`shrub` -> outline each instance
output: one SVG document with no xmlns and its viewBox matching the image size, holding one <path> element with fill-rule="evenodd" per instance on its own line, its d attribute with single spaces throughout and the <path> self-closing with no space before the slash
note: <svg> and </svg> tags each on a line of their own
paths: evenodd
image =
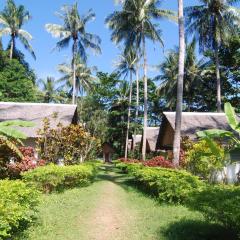
<svg viewBox="0 0 240 240">
<path fill-rule="evenodd" d="M 167 160 L 162 156 L 158 156 L 144 162 L 143 163 L 144 166 L 153 167 L 157 167 L 170 168 L 174 168 L 174 167 L 173 163 L 168 160 Z"/>
<path fill-rule="evenodd" d="M 90 183 L 95 176 L 96 172 L 96 168 L 94 164 L 89 163 L 87 164 L 67 166 L 48 165 L 43 167 L 39 167 L 33 170 L 26 172 L 22 174 L 23 180 L 31 186 L 35 186 L 38 189 L 45 193 L 53 192 L 54 190 L 59 191 L 68 188 L 84 186 Z"/>
<path fill-rule="evenodd" d="M 129 175 L 134 177 L 135 181 L 139 183 L 140 186 L 144 187 L 147 191 L 153 195 L 157 196 L 158 200 L 162 202 L 175 203 L 182 203 L 188 198 L 190 193 L 195 189 L 203 188 L 204 183 L 195 176 L 183 170 L 179 170 L 162 168 L 157 168 L 145 167 L 140 164 L 133 164 L 121 163 L 116 166 L 126 171 Z"/>
<path fill-rule="evenodd" d="M 38 148 L 37 146 L 38 152 L 40 157 L 44 159 L 49 163 L 58 163 L 59 159 L 63 159 L 65 165 L 72 165 L 80 163 L 87 159 L 92 159 L 96 156 L 93 156 L 98 150 L 100 147 L 100 141 L 93 136 L 91 136 L 82 125 L 77 125 L 71 124 L 68 126 L 63 126 L 60 122 L 55 129 L 50 127 L 50 120 L 46 117 L 43 122 L 43 129 L 38 130 L 39 137 L 37 142 Z M 53 118 L 57 118 L 54 115 Z"/>
<path fill-rule="evenodd" d="M 220 170 L 223 168 L 224 164 L 223 158 L 218 158 L 217 156 L 213 155 L 211 150 L 209 146 L 205 140 L 202 140 L 194 144 L 190 150 L 186 152 L 186 159 L 187 169 L 195 175 L 197 175 L 202 178 L 204 179 L 211 180 L 211 178 L 215 171 Z M 224 155 L 224 150 L 219 146 L 218 146 L 220 154 L 221 153 L 223 157 Z"/>
<path fill-rule="evenodd" d="M 15 161 L 16 162 L 7 164 L 9 178 L 19 178 L 21 173 L 22 172 L 23 172 L 36 168 L 36 167 L 45 165 L 45 161 L 43 160 L 38 160 L 34 155 L 34 149 L 31 147 L 20 147 L 19 149 L 23 156 L 23 158 Z"/>
<path fill-rule="evenodd" d="M 200 191 L 194 191 L 188 201 L 187 204 L 190 209 L 200 211 L 208 220 L 213 221 L 220 223 L 227 228 L 231 229 L 239 233 L 240 233 L 240 210 L 239 206 L 240 198 L 240 187 L 232 186 L 217 185 L 215 186 L 208 186 Z"/>
<path fill-rule="evenodd" d="M 12 181 L 10 180 L 1 180 L 0 183 L 0 239 L 7 237 L 11 237 L 12 233 L 18 229 L 22 223 L 30 222 L 32 220 L 32 216 L 35 210 L 35 208 L 38 202 L 38 192 L 32 188 L 27 187 L 26 184 L 19 180 Z"/>
</svg>

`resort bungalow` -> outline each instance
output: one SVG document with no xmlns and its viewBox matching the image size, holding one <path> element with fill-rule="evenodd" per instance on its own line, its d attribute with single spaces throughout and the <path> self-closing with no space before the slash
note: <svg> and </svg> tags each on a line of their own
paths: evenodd
<svg viewBox="0 0 240 240">
<path fill-rule="evenodd" d="M 0 102 L 0 121 L 13 120 L 18 120 L 31 121 L 36 125 L 33 127 L 19 127 L 18 129 L 25 133 L 28 138 L 24 142 L 25 145 L 35 147 L 36 145 L 37 131 L 43 127 L 43 118 L 49 118 L 50 122 L 50 127 L 54 128 L 60 123 L 65 126 L 72 124 L 77 124 L 78 120 L 77 111 L 77 106 L 68 104 L 59 104 L 37 103 L 22 103 L 4 102 Z"/>
<path fill-rule="evenodd" d="M 182 112 L 182 119 L 181 136 L 188 136 L 191 140 L 195 141 L 197 139 L 196 132 L 209 129 L 215 129 L 230 130 L 226 117 L 224 113 L 197 112 Z M 162 122 L 161 122 L 157 148 L 163 150 L 168 150 L 172 149 L 174 136 L 175 122 L 175 112 L 164 112 Z"/>
<path fill-rule="evenodd" d="M 146 152 L 148 153 L 152 152 L 156 152 L 158 150 L 157 147 L 159 145 L 157 145 L 159 137 L 159 132 L 160 128 L 158 127 L 147 127 L 146 138 Z M 141 137 L 141 146 L 142 144 L 143 139 Z"/>
</svg>

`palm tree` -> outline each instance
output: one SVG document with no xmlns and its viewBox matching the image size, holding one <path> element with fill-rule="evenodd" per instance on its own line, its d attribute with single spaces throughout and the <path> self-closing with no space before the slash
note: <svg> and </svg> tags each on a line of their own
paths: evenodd
<svg viewBox="0 0 240 240">
<path fill-rule="evenodd" d="M 31 19 L 30 14 L 25 8 L 23 5 L 17 6 L 13 0 L 7 0 L 7 4 L 2 12 L 0 12 L 0 38 L 4 35 L 9 35 L 10 37 L 10 59 L 14 58 L 13 57 L 14 52 L 16 48 L 16 38 L 17 40 L 18 38 L 25 48 L 27 50 L 30 52 L 34 59 L 36 59 L 36 57 L 32 47 L 29 42 L 32 38 L 31 34 L 22 28 L 23 25 Z"/>
<path fill-rule="evenodd" d="M 200 52 L 207 50 L 213 50 L 215 55 L 215 60 L 217 87 L 217 111 L 221 113 L 221 87 L 220 72 L 219 53 L 219 49 L 222 44 L 226 42 L 231 35 L 235 34 L 239 24 L 239 18 L 240 14 L 238 9 L 235 8 L 231 5 L 239 0 L 199 0 L 202 4 L 198 6 L 185 7 L 186 25 L 187 33 L 192 35 L 195 34 L 196 38 L 199 40 Z"/>
<path fill-rule="evenodd" d="M 181 137 L 181 132 L 182 112 L 183 91 L 184 70 L 185 54 L 185 38 L 184 23 L 183 4 L 183 0 L 178 0 L 178 14 L 179 34 L 179 49 L 178 68 L 178 72 L 177 93 L 176 111 L 175 122 L 175 128 L 173 146 L 173 163 L 175 166 L 179 166 L 180 145 Z"/>
<path fill-rule="evenodd" d="M 177 48 L 170 51 L 163 63 L 159 67 L 160 72 L 161 70 L 161 75 L 159 75 L 154 79 L 162 81 L 157 89 L 157 94 L 165 99 L 166 103 L 165 107 L 172 109 L 176 107 L 177 84 L 178 74 L 178 55 L 179 49 Z M 189 112 L 191 110 L 191 106 L 196 92 L 196 85 L 200 84 L 202 72 L 202 66 L 205 66 L 202 59 L 198 61 L 195 52 L 196 42 L 194 38 L 193 41 L 186 45 L 185 63 L 184 76 L 184 95 L 183 99 L 186 104 Z"/>
<path fill-rule="evenodd" d="M 119 81 L 118 87 L 113 100 L 112 105 L 110 109 L 111 114 L 115 116 L 115 118 L 120 120 L 120 123 L 118 124 L 118 128 L 121 129 L 121 143 L 122 141 L 121 147 L 121 151 L 124 151 L 125 149 L 125 137 L 124 139 L 125 134 L 125 130 L 126 114 L 127 116 L 126 110 L 128 109 L 129 105 L 129 93 L 130 91 L 128 82 L 125 80 L 121 81 Z"/>
<path fill-rule="evenodd" d="M 80 57 L 76 57 L 75 76 L 71 65 L 72 64 L 66 64 L 66 63 L 58 65 L 58 71 L 63 75 L 58 81 L 58 83 L 63 84 L 59 87 L 61 88 L 66 87 L 72 92 L 73 91 L 74 77 L 76 78 L 75 82 L 76 86 L 76 94 L 75 98 L 77 98 L 80 92 L 82 96 L 86 91 L 87 91 L 93 88 L 93 85 L 96 79 L 92 74 L 93 71 L 96 71 L 96 67 L 94 67 L 90 68 L 85 65 L 87 64 L 83 62 Z"/>
<path fill-rule="evenodd" d="M 116 11 L 107 17 L 106 22 L 108 26 L 112 31 L 111 40 L 117 43 L 124 42 L 125 48 L 135 46 L 142 53 L 144 64 L 143 62 L 144 75 L 143 79 L 144 83 L 144 120 L 143 137 L 142 156 L 145 161 L 146 145 L 146 140 L 147 118 L 147 91 L 148 87 L 147 80 L 147 63 L 146 42 L 146 38 L 155 42 L 159 42 L 163 45 L 161 34 L 161 30 L 159 28 L 159 24 L 155 23 L 154 20 L 159 20 L 165 18 L 173 19 L 173 12 L 166 10 L 162 10 L 158 8 L 160 1 L 156 0 L 124 0 L 123 3 L 123 9 L 120 11 Z"/>
<path fill-rule="evenodd" d="M 56 87 L 56 83 L 57 83 L 55 79 L 51 77 L 47 77 L 46 79 L 39 79 L 38 81 L 38 85 L 41 89 L 43 93 L 43 99 L 45 103 L 57 102 L 61 102 L 62 98 L 59 94 L 58 92 L 58 88 Z"/>
<path fill-rule="evenodd" d="M 85 16 L 80 16 L 78 10 L 78 5 L 76 2 L 74 5 L 68 6 L 66 5 L 62 7 L 62 13 L 57 14 L 63 21 L 63 25 L 53 24 L 46 24 L 46 30 L 54 37 L 60 38 L 55 47 L 60 50 L 69 46 L 70 42 L 73 41 L 72 50 L 72 59 L 73 81 L 73 86 L 72 103 L 75 104 L 76 88 L 76 60 L 79 53 L 82 61 L 86 62 L 87 58 L 86 49 L 89 48 L 93 50 L 97 53 L 101 53 L 100 45 L 101 41 L 98 35 L 90 33 L 86 31 L 86 24 L 91 20 L 95 19 L 95 14 L 90 10 Z"/>
<path fill-rule="evenodd" d="M 121 54 L 119 58 L 120 58 L 118 63 L 116 65 L 116 71 L 118 76 L 120 76 L 124 75 L 124 79 L 125 78 L 129 75 L 130 75 L 129 90 L 129 94 L 128 111 L 127 128 L 126 133 L 125 152 L 125 159 L 127 158 L 128 150 L 128 143 L 130 124 L 131 111 L 132 97 L 132 81 L 133 75 L 136 71 L 135 70 L 135 64 L 137 60 L 137 55 L 135 50 L 131 48 L 130 49 L 126 49 L 123 54 Z"/>
</svg>

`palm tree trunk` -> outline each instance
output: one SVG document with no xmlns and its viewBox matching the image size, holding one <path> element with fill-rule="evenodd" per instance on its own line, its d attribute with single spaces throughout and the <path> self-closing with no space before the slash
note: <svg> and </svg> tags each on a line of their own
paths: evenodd
<svg viewBox="0 0 240 240">
<path fill-rule="evenodd" d="M 75 104 L 76 88 L 76 59 L 77 45 L 77 41 L 78 40 L 74 39 L 73 52 L 73 87 L 72 100 L 72 104 Z"/>
<path fill-rule="evenodd" d="M 220 66 L 218 52 L 218 44 L 216 44 L 215 51 L 215 57 L 216 71 L 217 87 L 217 112 L 221 112 L 222 111 L 221 106 L 221 86 L 220 71 Z"/>
<path fill-rule="evenodd" d="M 10 56 L 9 56 L 11 60 L 13 58 L 13 54 L 15 47 L 15 38 L 13 35 L 11 38 L 10 52 Z"/>
<path fill-rule="evenodd" d="M 178 75 L 177 92 L 176 117 L 175 115 L 175 129 L 173 145 L 173 153 L 174 159 L 173 157 L 173 162 L 175 166 L 179 166 L 180 145 L 181 137 L 181 132 L 182 112 L 183 91 L 184 66 L 185 52 L 185 40 L 184 25 L 183 4 L 183 0 L 178 0 L 178 12 L 179 32 L 179 60 L 178 67 L 179 71 Z"/>
<path fill-rule="evenodd" d="M 139 108 L 139 66 L 137 62 L 136 67 L 136 109 L 135 118 L 136 124 L 138 120 Z M 136 127 L 135 125 L 134 130 L 133 146 L 133 150 L 135 149 L 136 143 Z"/>
<path fill-rule="evenodd" d="M 144 78 L 143 76 L 144 84 L 144 116 L 143 133 L 142 151 L 142 159 L 145 160 L 146 158 L 146 142 L 147 124 L 147 110 L 148 112 L 147 105 L 147 92 L 148 88 L 147 75 L 147 64 L 146 47 L 145 38 L 143 35 L 143 48 L 144 66 Z"/>
<path fill-rule="evenodd" d="M 128 150 L 128 140 L 129 136 L 130 122 L 131 111 L 132 95 L 132 72 L 130 72 L 130 85 L 129 100 L 128 112 L 127 127 L 126 135 L 125 150 L 125 159 L 127 158 Z"/>
</svg>

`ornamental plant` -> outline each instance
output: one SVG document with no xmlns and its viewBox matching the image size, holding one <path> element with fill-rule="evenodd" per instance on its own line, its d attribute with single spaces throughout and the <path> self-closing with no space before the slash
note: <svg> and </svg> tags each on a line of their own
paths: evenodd
<svg viewBox="0 0 240 240">
<path fill-rule="evenodd" d="M 190 195 L 185 204 L 192 210 L 200 211 L 207 220 L 216 222 L 221 224 L 225 227 L 239 234 L 240 234 L 240 210 L 239 206 L 240 196 L 240 186 L 223 185 L 219 185 L 211 186 L 213 185 L 208 185 L 200 191 L 193 191 Z"/>
<path fill-rule="evenodd" d="M 39 166 L 43 166 L 46 164 L 45 160 L 39 159 L 37 159 L 34 155 L 34 149 L 31 147 L 23 147 L 23 146 L 19 148 L 20 151 L 23 156 L 23 158 L 21 159 L 16 159 L 16 161 L 12 163 L 7 164 L 8 172 L 9 177 L 14 178 L 19 178 L 21 173 L 35 168 Z"/>
<path fill-rule="evenodd" d="M 84 186 L 90 183 L 95 176 L 96 172 L 97 165 L 92 163 L 88 164 L 84 164 L 79 165 L 65 166 L 59 166 L 52 164 L 34 169 L 34 170 L 22 173 L 22 177 L 24 182 L 25 182 L 30 186 L 34 187 L 45 193 L 49 193 L 53 191 L 60 191 L 64 189 L 69 188 Z"/>
<path fill-rule="evenodd" d="M 201 178 L 206 180 L 211 181 L 214 174 L 217 170 L 221 170 L 224 166 L 224 150 L 221 146 L 216 144 L 216 148 L 218 151 L 218 155 L 212 153 L 212 151 L 208 144 L 209 143 L 205 140 L 201 140 L 198 142 L 193 144 L 191 149 L 187 151 L 186 152 L 186 169 L 195 175 L 199 176 Z"/>
<path fill-rule="evenodd" d="M 12 235 L 14 231 L 21 229 L 22 231 L 22 226 L 27 226 L 25 225 L 33 220 L 32 216 L 36 210 L 38 202 L 39 193 L 33 188 L 28 187 L 25 183 L 19 180 L 0 180 L 0 239 L 14 239 Z"/>
<path fill-rule="evenodd" d="M 222 157 L 217 144 L 214 140 L 217 139 L 227 139 L 229 142 L 230 147 L 231 145 L 230 151 L 236 149 L 240 149 L 240 137 L 239 139 L 240 133 L 240 122 L 239 122 L 236 114 L 234 109 L 231 105 L 230 103 L 225 103 L 224 108 L 225 114 L 229 125 L 232 130 L 232 131 L 223 130 L 219 129 L 211 129 L 197 132 L 198 137 L 199 137 L 205 140 L 211 150 L 212 154 L 213 154 L 217 157 L 221 158 Z M 226 150 L 225 155 L 225 160 L 228 153 Z"/>
<path fill-rule="evenodd" d="M 45 159 L 49 163 L 53 163 L 57 164 L 59 161 L 59 159 L 62 159 L 65 165 L 77 164 L 87 159 L 93 159 L 96 153 L 100 147 L 100 141 L 93 136 L 91 136 L 89 132 L 86 131 L 82 125 L 76 125 L 72 124 L 68 126 L 63 126 L 60 122 L 56 128 L 50 128 L 50 121 L 47 117 L 43 121 L 43 129 L 38 130 L 39 137 L 37 141 L 37 150 L 40 158 Z"/>
<path fill-rule="evenodd" d="M 162 156 L 158 156 L 156 157 L 155 157 L 151 159 L 144 162 L 143 163 L 144 166 L 153 167 L 157 167 L 170 168 L 174 168 L 174 166 L 172 162 L 168 160 L 167 160 Z"/>
</svg>

